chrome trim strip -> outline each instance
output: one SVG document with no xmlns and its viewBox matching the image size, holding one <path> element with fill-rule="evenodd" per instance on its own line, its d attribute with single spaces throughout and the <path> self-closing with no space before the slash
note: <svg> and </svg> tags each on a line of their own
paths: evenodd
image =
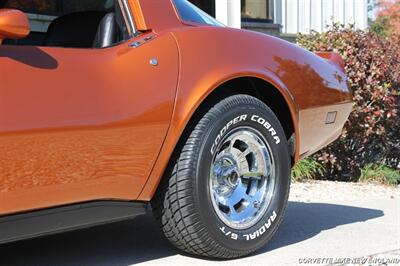
<svg viewBox="0 0 400 266">
<path fill-rule="evenodd" d="M 125 14 L 127 15 L 132 33 L 133 37 L 137 33 L 134 22 L 132 15 L 132 13 L 128 3 L 127 4 L 127 0 L 122 0 L 122 2 L 124 9 Z"/>
</svg>

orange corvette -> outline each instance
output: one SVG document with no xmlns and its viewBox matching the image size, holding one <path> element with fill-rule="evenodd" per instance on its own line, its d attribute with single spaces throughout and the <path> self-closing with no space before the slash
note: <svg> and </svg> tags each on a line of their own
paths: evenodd
<svg viewBox="0 0 400 266">
<path fill-rule="evenodd" d="M 189 253 L 218 258 L 234 258 L 246 255 L 265 245 L 275 232 L 282 218 L 288 199 L 291 167 L 299 160 L 317 151 L 337 138 L 352 108 L 351 98 L 341 58 L 333 53 L 314 54 L 282 40 L 258 33 L 227 28 L 185 0 L 134 0 L 62 1 L 55 0 L 27 1 L 0 0 L 0 243 L 7 242 L 126 219 L 145 213 L 146 207 L 151 206 L 166 236 L 175 246 Z"/>
</svg>

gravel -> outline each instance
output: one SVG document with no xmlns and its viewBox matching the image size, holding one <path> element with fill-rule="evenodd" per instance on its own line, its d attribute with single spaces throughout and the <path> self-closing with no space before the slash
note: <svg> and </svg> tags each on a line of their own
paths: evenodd
<svg viewBox="0 0 400 266">
<path fill-rule="evenodd" d="M 400 186 L 390 186 L 373 183 L 354 183 L 344 182 L 322 181 L 309 181 L 305 182 L 293 182 L 291 188 L 290 197 L 290 201 L 302 202 L 329 201 L 335 200 L 338 201 L 355 201 L 361 199 L 400 199 Z"/>
</svg>

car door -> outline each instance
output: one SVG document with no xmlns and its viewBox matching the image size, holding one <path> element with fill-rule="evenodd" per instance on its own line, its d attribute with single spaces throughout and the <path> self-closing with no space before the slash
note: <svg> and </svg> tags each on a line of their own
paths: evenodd
<svg viewBox="0 0 400 266">
<path fill-rule="evenodd" d="M 0 215 L 79 202 L 103 199 L 136 199 L 146 181 L 159 152 L 167 132 L 172 114 L 178 76 L 178 52 L 173 37 L 168 33 L 157 36 L 149 33 L 110 48 L 100 49 L 81 49 L 27 46 L 0 46 Z M 142 44 L 133 48 L 130 44 L 136 41 Z"/>
</svg>

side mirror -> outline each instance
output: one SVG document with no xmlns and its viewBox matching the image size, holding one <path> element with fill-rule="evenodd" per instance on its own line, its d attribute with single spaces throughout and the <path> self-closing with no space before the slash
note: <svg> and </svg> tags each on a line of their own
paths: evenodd
<svg viewBox="0 0 400 266">
<path fill-rule="evenodd" d="M 24 13 L 18 10 L 12 9 L 0 9 L 0 45 L 4 39 L 18 39 L 25 38 L 30 32 L 30 26 L 28 18 Z"/>
</svg>

